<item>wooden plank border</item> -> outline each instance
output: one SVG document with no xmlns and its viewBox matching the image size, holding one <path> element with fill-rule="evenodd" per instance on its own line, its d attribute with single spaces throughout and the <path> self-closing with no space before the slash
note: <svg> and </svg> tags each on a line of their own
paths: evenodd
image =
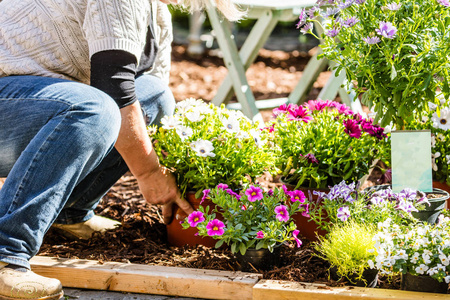
<svg viewBox="0 0 450 300">
<path fill-rule="evenodd" d="M 43 276 L 60 279 L 64 287 L 114 291 L 160 295 L 200 298 L 205 299 L 261 300 L 292 300 L 297 299 L 320 300 L 387 300 L 391 299 L 400 300 L 450 300 L 450 295 L 374 288 L 347 287 L 332 287 L 322 284 L 269 280 L 263 280 L 261 274 L 197 269 L 110 262 L 101 263 L 93 260 L 64 259 L 41 256 L 36 256 L 31 261 L 31 266 L 33 271 Z"/>
<path fill-rule="evenodd" d="M 121 263 L 111 262 L 99 263 L 98 261 L 73 259 L 64 259 L 41 256 L 35 256 L 30 262 L 33 271 L 40 275 L 59 279 L 64 287 L 79 288 L 150 294 L 200 298 L 207 299 L 236 299 L 251 300 L 253 287 L 261 277 L 261 274 L 184 268 Z"/>
</svg>

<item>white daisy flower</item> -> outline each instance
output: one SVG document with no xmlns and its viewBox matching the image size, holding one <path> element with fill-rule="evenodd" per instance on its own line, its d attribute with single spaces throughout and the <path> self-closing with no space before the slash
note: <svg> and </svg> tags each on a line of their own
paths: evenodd
<svg viewBox="0 0 450 300">
<path fill-rule="evenodd" d="M 217 155 L 212 152 L 214 149 L 213 143 L 207 140 L 198 140 L 194 142 L 191 145 L 192 150 L 194 150 L 198 156 L 205 157 L 214 157 Z"/>
<path fill-rule="evenodd" d="M 185 140 L 193 135 L 193 131 L 192 128 L 185 126 L 181 126 L 175 129 L 177 133 L 180 137 L 182 141 L 186 141 Z"/>
<path fill-rule="evenodd" d="M 178 117 L 174 116 L 164 116 L 161 120 L 162 128 L 169 130 L 171 129 L 175 129 L 181 126 L 182 124 Z"/>
<path fill-rule="evenodd" d="M 255 144 L 259 147 L 263 145 L 264 143 L 261 138 L 260 132 L 259 130 L 251 129 L 250 132 L 251 137 L 252 137 L 255 142 Z"/>
<path fill-rule="evenodd" d="M 419 266 L 415 268 L 415 271 L 419 274 L 424 274 L 429 268 L 428 266 L 424 264 L 420 264 Z"/>
<path fill-rule="evenodd" d="M 428 105 L 431 110 L 436 110 L 437 106 L 437 105 L 431 102 L 428 102 Z"/>
<path fill-rule="evenodd" d="M 444 140 L 445 142 L 445 137 L 442 133 L 438 133 L 437 135 L 437 139 L 438 139 L 443 142 Z"/>
<path fill-rule="evenodd" d="M 193 110 L 195 111 L 190 111 L 185 113 L 186 118 L 190 121 L 193 122 L 197 122 L 202 120 L 205 116 L 201 114 L 201 112 L 197 110 Z"/>
<path fill-rule="evenodd" d="M 440 111 L 440 116 L 438 116 L 437 112 L 433 113 L 432 119 L 433 125 L 433 127 L 438 128 L 445 130 L 446 130 L 450 129 L 450 112 L 449 108 L 442 108 Z"/>
<path fill-rule="evenodd" d="M 422 122 L 425 123 L 429 120 L 428 116 L 422 116 Z"/>
<path fill-rule="evenodd" d="M 437 152 L 433 154 L 432 152 L 432 169 L 435 171 L 439 170 L 438 169 L 438 167 L 436 163 L 436 158 L 440 157 L 441 155 L 441 153 L 440 152 Z"/>
<path fill-rule="evenodd" d="M 225 130 L 231 133 L 236 133 L 240 132 L 240 124 L 239 119 L 233 116 L 228 117 L 230 118 L 223 117 L 221 120 L 222 123 Z"/>
</svg>

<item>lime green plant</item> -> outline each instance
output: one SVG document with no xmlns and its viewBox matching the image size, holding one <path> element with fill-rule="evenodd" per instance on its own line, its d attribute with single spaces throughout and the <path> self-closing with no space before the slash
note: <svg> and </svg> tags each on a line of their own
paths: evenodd
<svg viewBox="0 0 450 300">
<path fill-rule="evenodd" d="M 226 183 L 234 190 L 239 188 L 242 184 L 252 182 L 265 171 L 275 172 L 275 149 L 267 140 L 267 132 L 258 128 L 258 123 L 253 123 L 239 111 L 227 110 L 224 105 L 220 107 L 192 98 L 177 103 L 174 116 L 163 116 L 161 127 L 149 126 L 149 134 L 153 141 L 154 148 L 162 164 L 171 170 L 177 179 L 178 185 L 183 195 L 188 191 L 195 191 L 198 198 L 203 190 L 214 187 L 220 183 Z"/>
<path fill-rule="evenodd" d="M 375 243 L 373 239 L 376 233 L 376 225 L 369 223 L 363 224 L 352 221 L 346 223 L 334 226 L 326 237 L 319 237 L 319 242 L 316 243 L 315 247 L 318 256 L 330 263 L 330 268 L 335 268 L 337 276 L 347 278 L 353 285 L 355 280 L 360 281 L 364 281 L 363 274 L 365 270 L 370 268 L 368 261 L 374 259 L 376 255 L 373 250 Z"/>
</svg>

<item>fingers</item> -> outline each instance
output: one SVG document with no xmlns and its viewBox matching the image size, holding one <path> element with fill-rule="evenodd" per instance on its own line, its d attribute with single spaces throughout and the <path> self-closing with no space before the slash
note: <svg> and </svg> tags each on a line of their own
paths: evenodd
<svg viewBox="0 0 450 300">
<path fill-rule="evenodd" d="M 191 214 L 194 210 L 187 200 L 183 199 L 185 198 L 178 197 L 175 203 L 180 207 L 180 209 L 184 211 L 187 215 Z"/>
<path fill-rule="evenodd" d="M 173 218 L 173 214 L 172 203 L 170 203 L 162 205 L 162 209 L 163 221 L 166 225 L 170 224 Z"/>
</svg>

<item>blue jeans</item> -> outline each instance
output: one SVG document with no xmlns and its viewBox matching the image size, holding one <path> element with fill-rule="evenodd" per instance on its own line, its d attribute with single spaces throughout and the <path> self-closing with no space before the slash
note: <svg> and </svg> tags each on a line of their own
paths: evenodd
<svg viewBox="0 0 450 300">
<path fill-rule="evenodd" d="M 54 222 L 67 224 L 80 222 L 90 219 L 93 215 L 93 211 L 105 193 L 128 169 L 122 158 L 113 147 L 118 135 L 121 120 L 119 108 L 110 96 L 88 85 L 66 80 L 34 76 L 11 76 L 0 78 L 0 177 L 7 177 L 0 193 L 0 261 L 30 268 L 29 259 L 38 252 L 45 234 Z M 175 106 L 173 95 L 165 84 L 155 76 L 143 75 L 136 79 L 136 93 L 148 124 L 159 124 L 161 118 L 166 114 L 172 114 Z"/>
</svg>

